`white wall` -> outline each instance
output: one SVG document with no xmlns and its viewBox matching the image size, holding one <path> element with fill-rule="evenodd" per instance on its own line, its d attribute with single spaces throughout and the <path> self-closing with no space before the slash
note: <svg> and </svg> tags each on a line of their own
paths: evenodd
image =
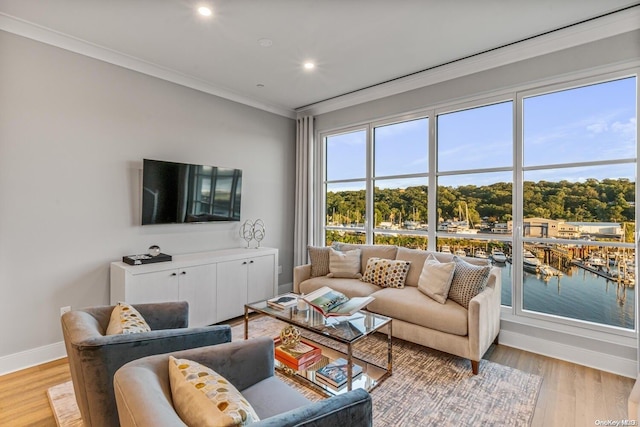
<svg viewBox="0 0 640 427">
<path fill-rule="evenodd" d="M 295 160 L 295 121 L 1 31 L 0 34 L 0 373 L 4 361 L 16 360 L 32 351 L 59 343 L 62 339 L 58 314 L 61 306 L 82 307 L 109 303 L 109 263 L 129 254 L 145 252 L 151 244 L 158 244 L 165 253 L 175 254 L 242 246 L 245 242 L 238 237 L 239 223 L 139 226 L 140 178 L 143 157 L 237 168 L 243 169 L 242 220 L 262 218 L 268 230 L 262 246 L 277 247 L 283 271 L 279 284 L 292 282 Z"/>
</svg>

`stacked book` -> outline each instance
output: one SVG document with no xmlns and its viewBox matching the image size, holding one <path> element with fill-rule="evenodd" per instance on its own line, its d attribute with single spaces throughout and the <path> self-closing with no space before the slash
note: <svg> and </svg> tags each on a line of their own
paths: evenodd
<svg viewBox="0 0 640 427">
<path fill-rule="evenodd" d="M 280 338 L 274 338 L 275 355 L 275 359 L 292 369 L 297 370 L 305 370 L 318 362 L 322 358 L 321 349 L 310 343 L 301 341 L 293 347 L 287 348 L 282 347 Z"/>
<path fill-rule="evenodd" d="M 343 358 L 340 358 L 315 371 L 315 378 L 318 383 L 324 384 L 336 389 L 339 389 L 346 385 L 348 376 L 347 360 Z M 357 377 L 362 374 L 362 367 L 356 364 L 352 364 L 352 379 Z"/>
<path fill-rule="evenodd" d="M 294 293 L 288 293 L 286 294 L 277 296 L 277 297 L 267 300 L 267 303 L 270 307 L 282 310 L 286 308 L 295 306 L 297 303 L 298 295 Z"/>
</svg>

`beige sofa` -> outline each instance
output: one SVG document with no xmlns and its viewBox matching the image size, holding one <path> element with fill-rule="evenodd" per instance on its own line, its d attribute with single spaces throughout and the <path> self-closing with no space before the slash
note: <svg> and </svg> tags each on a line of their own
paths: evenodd
<svg viewBox="0 0 640 427">
<path fill-rule="evenodd" d="M 450 299 L 442 305 L 421 292 L 418 288 L 418 282 L 427 254 L 432 253 L 440 262 L 450 262 L 454 255 L 386 245 L 342 245 L 342 250 L 361 248 L 361 272 L 364 274 L 368 259 L 373 257 L 411 261 L 404 288 L 384 288 L 352 278 L 336 278 L 324 276 L 311 277 L 311 264 L 294 267 L 294 292 L 307 294 L 323 286 L 328 286 L 350 297 L 371 295 L 376 299 L 365 308 L 369 311 L 393 318 L 392 336 L 469 359 L 474 374 L 478 374 L 479 362 L 492 343 L 497 341 L 500 325 L 501 277 L 500 269 L 495 267 L 491 269 L 486 289 L 471 300 L 468 310 Z M 471 264 L 486 265 L 487 260 L 465 257 L 461 257 Z"/>
</svg>

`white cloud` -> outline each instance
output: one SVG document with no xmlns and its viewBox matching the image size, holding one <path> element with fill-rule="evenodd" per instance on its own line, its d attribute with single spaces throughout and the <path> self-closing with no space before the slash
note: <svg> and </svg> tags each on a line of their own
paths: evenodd
<svg viewBox="0 0 640 427">
<path fill-rule="evenodd" d="M 586 128 L 589 132 L 594 133 L 601 133 L 609 129 L 609 127 L 607 123 L 603 121 L 599 121 L 599 122 L 594 123 L 587 126 Z"/>
</svg>

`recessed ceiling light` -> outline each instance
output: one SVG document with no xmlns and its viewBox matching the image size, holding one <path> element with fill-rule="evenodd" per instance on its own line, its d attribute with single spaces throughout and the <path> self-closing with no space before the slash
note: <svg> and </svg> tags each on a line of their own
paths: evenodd
<svg viewBox="0 0 640 427">
<path fill-rule="evenodd" d="M 270 39 L 266 38 L 262 38 L 258 40 L 258 44 L 263 47 L 270 47 L 273 45 L 273 41 Z"/>
<path fill-rule="evenodd" d="M 203 6 L 198 8 L 198 13 L 203 16 L 211 16 L 212 14 L 212 10 L 208 7 Z"/>
<path fill-rule="evenodd" d="M 305 63 L 304 64 L 304 68 L 308 70 L 310 70 L 314 68 L 315 68 L 315 64 L 311 62 L 307 62 Z"/>
<path fill-rule="evenodd" d="M 259 88 L 264 88 L 264 84 L 259 83 L 260 84 L 255 85 Z"/>
</svg>

